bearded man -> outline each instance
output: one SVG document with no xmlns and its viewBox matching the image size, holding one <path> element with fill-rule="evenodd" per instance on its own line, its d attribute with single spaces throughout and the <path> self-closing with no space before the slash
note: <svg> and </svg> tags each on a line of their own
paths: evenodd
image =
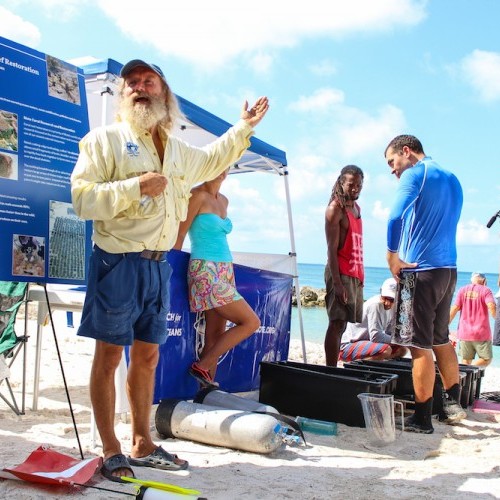
<svg viewBox="0 0 500 500">
<path fill-rule="evenodd" d="M 325 212 L 325 232 L 327 247 L 327 262 L 324 275 L 326 289 L 325 302 L 329 321 L 324 342 L 326 365 L 336 367 L 341 346 L 341 337 L 346 328 L 348 322 L 361 324 L 363 315 L 363 290 L 364 276 L 361 211 L 357 202 L 363 186 L 364 175 L 362 170 L 355 165 L 347 165 L 341 171 L 333 187 L 328 205 Z"/>
<path fill-rule="evenodd" d="M 253 129 L 266 114 L 269 106 L 267 97 L 260 97 L 251 109 L 245 101 L 239 122 L 214 142 L 202 148 L 191 146 L 171 135 L 176 118 L 182 116 L 175 96 L 158 66 L 135 59 L 124 65 L 121 71 L 120 101 L 118 121 L 111 125 L 94 129 L 81 140 L 79 157 L 71 178 L 72 201 L 76 212 L 83 219 L 93 220 L 93 251 L 90 258 L 87 291 L 78 335 L 94 338 L 96 343 L 90 381 L 90 395 L 96 423 L 103 445 L 103 465 L 100 472 L 111 481 L 122 482 L 121 476 L 133 477 L 131 466 L 146 466 L 169 470 L 187 469 L 187 462 L 155 445 L 150 434 L 150 417 L 153 399 L 155 372 L 159 357 L 159 345 L 166 342 L 170 269 L 166 254 L 175 244 L 180 221 L 186 218 L 190 190 L 195 184 L 213 179 L 240 158 L 249 145 Z M 114 375 L 126 345 L 131 347 L 127 379 L 127 393 L 131 410 L 132 439 L 129 458 L 124 455 L 114 429 L 115 405 Z"/>
</svg>

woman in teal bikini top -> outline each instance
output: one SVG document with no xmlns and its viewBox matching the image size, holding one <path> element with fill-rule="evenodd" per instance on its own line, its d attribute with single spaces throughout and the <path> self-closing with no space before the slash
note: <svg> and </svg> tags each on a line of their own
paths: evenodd
<svg viewBox="0 0 500 500">
<path fill-rule="evenodd" d="M 191 244 L 191 259 L 197 259 L 210 260 L 216 262 L 232 262 L 232 257 L 227 240 L 227 236 L 231 231 L 233 226 L 231 221 L 227 216 L 225 219 L 214 213 L 199 213 L 194 219 L 190 227 L 188 232 Z"/>
<path fill-rule="evenodd" d="M 227 215 L 228 199 L 218 190 L 228 174 L 228 170 L 211 181 L 206 182 L 192 189 L 186 221 L 181 222 L 175 248 L 180 250 L 187 233 L 190 237 L 191 251 L 188 272 L 188 281 L 189 299 L 191 311 L 205 315 L 205 327 L 204 344 L 198 361 L 194 361 L 188 372 L 199 381 L 202 386 L 218 385 L 214 380 L 218 359 L 225 353 L 253 334 L 260 327 L 260 320 L 252 309 L 236 289 L 231 253 L 227 241 L 227 235 L 232 231 L 232 224 Z M 235 325 L 226 331 L 227 321 Z"/>
</svg>

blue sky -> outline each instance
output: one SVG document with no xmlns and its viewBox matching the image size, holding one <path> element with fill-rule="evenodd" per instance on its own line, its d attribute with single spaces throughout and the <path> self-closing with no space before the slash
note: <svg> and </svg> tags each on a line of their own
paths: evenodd
<svg viewBox="0 0 500 500">
<path fill-rule="evenodd" d="M 387 142 L 400 133 L 412 133 L 421 139 L 427 154 L 458 175 L 464 190 L 464 205 L 458 233 L 458 265 L 460 271 L 499 272 L 500 219 L 488 230 L 485 223 L 500 209 L 500 181 L 497 149 L 500 111 L 500 48 L 498 32 L 500 2 L 493 0 L 446 0 L 434 1 L 400 0 L 314 0 L 284 3 L 255 0 L 249 3 L 221 0 L 214 3 L 200 0 L 132 2 L 128 0 L 1 0 L 0 5 L 0 35 L 63 60 L 74 61 L 86 57 L 101 59 L 111 58 L 123 63 L 136 57 L 160 64 L 176 93 L 228 121 L 237 121 L 243 100 L 268 95 L 272 107 L 256 131 L 257 137 L 287 152 L 296 247 L 299 263 L 325 263 L 324 211 L 339 170 L 345 165 L 355 163 L 365 171 L 365 184 L 359 200 L 364 218 L 365 265 L 385 267 L 386 220 L 397 184 L 382 156 Z M 222 187 L 230 202 L 229 214 L 235 227 L 229 240 L 234 251 L 289 253 L 290 247 L 283 180 L 267 174 L 232 175 Z"/>
</svg>

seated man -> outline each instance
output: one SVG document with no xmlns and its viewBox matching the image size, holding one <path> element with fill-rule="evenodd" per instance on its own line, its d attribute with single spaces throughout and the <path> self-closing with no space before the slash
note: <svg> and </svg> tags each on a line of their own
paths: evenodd
<svg viewBox="0 0 500 500">
<path fill-rule="evenodd" d="M 363 305 L 362 323 L 349 323 L 341 339 L 341 349 L 339 355 L 339 361 L 346 362 L 356 360 L 382 360 L 403 357 L 407 352 L 406 348 L 391 344 L 391 338 L 394 312 L 393 308 L 397 287 L 395 278 L 386 279 L 381 288 L 381 293 L 370 298 Z"/>
</svg>

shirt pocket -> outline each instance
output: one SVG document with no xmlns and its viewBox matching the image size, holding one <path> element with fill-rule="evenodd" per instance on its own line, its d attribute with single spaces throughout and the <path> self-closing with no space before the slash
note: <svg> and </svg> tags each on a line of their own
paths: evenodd
<svg viewBox="0 0 500 500">
<path fill-rule="evenodd" d="M 159 215 L 161 211 L 160 204 L 162 200 L 162 195 L 152 198 L 148 196 L 144 196 L 138 201 L 133 201 L 131 205 L 125 210 L 120 213 L 128 219 L 136 220 L 137 219 L 150 219 L 155 217 Z"/>
<path fill-rule="evenodd" d="M 191 195 L 190 189 L 191 187 L 186 180 L 184 175 L 178 174 L 174 170 L 171 177 L 174 199 L 175 213 L 175 217 L 178 222 L 184 221 L 187 216 L 188 206 Z"/>
<path fill-rule="evenodd" d="M 120 215 L 128 219 L 134 220 L 141 219 L 150 219 L 158 216 L 161 212 L 162 208 L 161 208 L 163 197 L 160 195 L 153 198 L 149 196 L 142 196 L 140 200 L 134 200 L 127 209 L 123 210 Z M 131 161 L 130 171 L 126 175 L 127 178 L 137 177 L 152 170 L 147 170 L 147 164 L 136 162 L 133 165 Z"/>
</svg>

